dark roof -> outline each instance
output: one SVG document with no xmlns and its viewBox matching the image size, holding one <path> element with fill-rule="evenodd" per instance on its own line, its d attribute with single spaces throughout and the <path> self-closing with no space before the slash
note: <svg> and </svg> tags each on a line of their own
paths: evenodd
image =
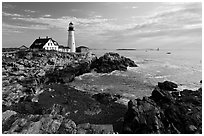
<svg viewBox="0 0 204 136">
<path fill-rule="evenodd" d="M 54 45 L 59 45 L 55 40 L 51 39 L 53 41 Z"/>
<path fill-rule="evenodd" d="M 73 25 L 72 21 L 71 23 L 70 21 L 69 25 Z"/>
<path fill-rule="evenodd" d="M 69 49 L 70 49 L 70 47 L 64 47 L 62 48 Z"/>
<path fill-rule="evenodd" d="M 64 47 L 63 45 L 59 45 L 59 48 L 71 49 L 68 47 Z"/>
<path fill-rule="evenodd" d="M 18 48 L 20 49 L 27 49 L 29 48 L 24 45 L 23 45 Z"/>
<path fill-rule="evenodd" d="M 83 48 L 90 49 L 88 47 L 84 46 L 80 46 L 76 48 Z"/>
<path fill-rule="evenodd" d="M 31 48 L 35 48 L 42 49 L 45 44 L 50 40 L 50 38 L 47 38 L 43 39 L 36 39 L 32 44 L 30 47 Z"/>
</svg>

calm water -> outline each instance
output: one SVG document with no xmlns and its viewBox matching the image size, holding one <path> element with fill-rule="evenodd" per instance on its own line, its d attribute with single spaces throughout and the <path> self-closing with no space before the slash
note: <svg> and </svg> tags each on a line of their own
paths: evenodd
<svg viewBox="0 0 204 136">
<path fill-rule="evenodd" d="M 70 84 L 81 90 L 88 91 L 92 93 L 99 92 L 119 93 L 120 94 L 127 98 L 142 97 L 150 94 L 156 84 L 163 81 L 168 80 L 175 82 L 179 85 L 179 89 L 182 90 L 183 88 L 194 89 L 201 87 L 201 85 L 199 82 L 202 78 L 202 50 L 167 50 L 153 51 L 139 50 L 133 51 L 99 50 L 92 50 L 97 56 L 101 56 L 107 52 L 118 52 L 119 54 L 134 60 L 139 67 L 133 68 L 128 68 L 128 70 L 124 72 L 118 71 L 114 71 L 108 74 L 88 73 L 81 76 L 77 77 L 75 81 Z M 167 52 L 171 52 L 171 54 L 166 54 Z"/>
</svg>

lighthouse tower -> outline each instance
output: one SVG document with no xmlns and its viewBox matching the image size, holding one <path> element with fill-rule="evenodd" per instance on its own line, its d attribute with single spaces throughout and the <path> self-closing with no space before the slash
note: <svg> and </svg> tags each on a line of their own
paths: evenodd
<svg viewBox="0 0 204 136">
<path fill-rule="evenodd" d="M 71 52 L 75 52 L 76 50 L 75 44 L 74 31 L 74 26 L 72 22 L 69 23 L 68 34 L 68 47 L 70 48 Z"/>
</svg>

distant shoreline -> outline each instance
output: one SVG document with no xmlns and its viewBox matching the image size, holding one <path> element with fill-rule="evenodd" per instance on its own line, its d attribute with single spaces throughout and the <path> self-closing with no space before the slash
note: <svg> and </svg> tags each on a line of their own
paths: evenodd
<svg viewBox="0 0 204 136">
<path fill-rule="evenodd" d="M 137 50 L 135 49 L 115 49 L 118 50 Z"/>
</svg>

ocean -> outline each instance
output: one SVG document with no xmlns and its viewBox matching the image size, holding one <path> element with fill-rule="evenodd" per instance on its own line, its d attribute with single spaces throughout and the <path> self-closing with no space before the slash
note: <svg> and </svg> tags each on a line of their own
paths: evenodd
<svg viewBox="0 0 204 136">
<path fill-rule="evenodd" d="M 158 50 L 160 51 L 152 50 L 139 50 L 92 50 L 92 53 L 96 54 L 97 58 L 101 56 L 107 52 L 116 52 L 123 56 L 127 57 L 135 61 L 138 67 L 128 67 L 128 71 L 117 71 L 117 70 L 107 74 L 95 73 L 95 72 L 83 74 L 83 75 L 76 77 L 74 81 L 68 84 L 82 91 L 85 91 L 90 93 L 107 92 L 113 94 L 119 94 L 128 99 L 137 98 L 141 98 L 145 96 L 149 96 L 158 82 L 162 82 L 166 80 L 174 82 L 178 84 L 178 90 L 189 89 L 195 90 L 202 86 L 201 85 L 200 81 L 202 78 L 202 51 L 197 49 L 173 50 L 163 49 Z"/>
</svg>

